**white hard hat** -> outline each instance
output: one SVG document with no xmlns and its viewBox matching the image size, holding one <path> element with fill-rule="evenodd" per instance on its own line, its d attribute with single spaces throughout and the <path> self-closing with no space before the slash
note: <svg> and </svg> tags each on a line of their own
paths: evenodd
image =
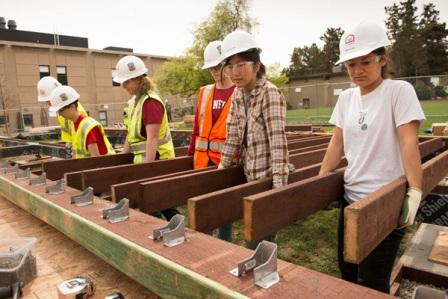
<svg viewBox="0 0 448 299">
<path fill-rule="evenodd" d="M 144 74 L 148 71 L 142 59 L 136 56 L 128 55 L 130 56 L 125 56 L 121 58 L 118 62 L 116 66 L 116 75 L 112 80 L 120 84 L 130 79 L 136 78 Z"/>
<path fill-rule="evenodd" d="M 259 46 L 253 35 L 247 32 L 240 30 L 236 30 L 229 34 L 225 37 L 222 43 L 222 61 L 238 53 L 241 53 L 254 48 L 259 49 Z"/>
<path fill-rule="evenodd" d="M 80 96 L 76 91 L 75 89 L 69 86 L 60 86 L 55 89 L 52 93 L 50 97 L 51 105 L 49 108 L 49 111 L 56 112 L 60 110 L 62 108 L 78 100 Z"/>
<path fill-rule="evenodd" d="M 42 78 L 41 78 L 37 84 L 38 98 L 38 102 L 43 102 L 50 101 L 50 98 L 51 92 L 57 87 L 62 85 L 54 78 L 50 76 L 46 76 Z"/>
<path fill-rule="evenodd" d="M 339 46 L 340 50 L 340 58 L 335 64 L 339 64 L 348 60 L 366 55 L 379 48 L 391 45 L 384 27 L 375 23 L 362 22 L 356 26 L 344 32 L 341 38 Z"/>
<path fill-rule="evenodd" d="M 221 49 L 222 45 L 222 41 L 213 41 L 209 43 L 205 49 L 204 54 L 204 64 L 202 68 L 202 69 L 206 69 L 214 67 L 218 65 L 219 65 L 222 60 Z"/>
</svg>

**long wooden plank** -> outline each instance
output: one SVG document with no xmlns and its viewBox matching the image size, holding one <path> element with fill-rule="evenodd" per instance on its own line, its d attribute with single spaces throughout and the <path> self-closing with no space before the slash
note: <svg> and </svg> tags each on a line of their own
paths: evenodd
<svg viewBox="0 0 448 299">
<path fill-rule="evenodd" d="M 328 143 L 318 144 L 320 145 L 309 146 L 292 150 L 289 151 L 289 156 L 305 152 L 317 150 L 321 149 L 325 149 L 328 147 Z"/>
<path fill-rule="evenodd" d="M 193 156 L 184 156 L 182 157 L 166 160 L 160 160 L 148 163 L 125 165 L 82 171 L 82 190 L 90 186 L 94 188 L 95 193 L 110 191 L 110 186 L 114 184 L 122 183 L 166 174 L 193 169 Z"/>
<path fill-rule="evenodd" d="M 139 206 L 142 211 L 149 213 L 181 205 L 187 203 L 188 198 L 245 183 L 246 181 L 242 167 L 233 167 L 226 170 L 218 170 L 202 173 L 198 173 L 167 179 L 142 183 L 140 184 L 141 196 L 139 200 Z M 325 153 L 325 149 L 290 156 L 290 161 L 296 168 L 300 168 L 309 165 L 321 162 Z M 175 191 L 169 188 L 176 185 Z"/>
<path fill-rule="evenodd" d="M 327 137 L 327 136 L 324 137 L 316 137 L 315 139 L 309 140 L 292 142 L 288 143 L 288 150 L 290 151 L 301 148 L 310 146 L 322 144 L 330 142 L 331 136 Z"/>
<path fill-rule="evenodd" d="M 113 166 L 127 164 L 131 164 L 133 161 L 133 154 L 117 154 L 115 155 L 111 155 L 105 156 L 74 159 L 51 161 L 47 161 L 42 163 L 42 168 L 47 174 L 47 178 L 51 180 L 57 180 L 63 178 L 65 173 L 75 172 L 90 169 Z"/>
<path fill-rule="evenodd" d="M 189 225 L 192 229 L 203 232 L 208 232 L 214 229 L 233 222 L 243 218 L 243 198 L 248 196 L 266 191 L 272 189 L 272 178 L 268 178 L 254 181 L 194 197 L 190 198 L 188 201 Z M 288 178 L 288 184 L 312 177 L 317 175 L 322 163 L 318 163 L 298 169 L 291 173 Z M 346 164 L 345 158 L 338 167 L 344 167 Z M 210 213 L 210 211 L 220 211 L 220 213 Z"/>
<path fill-rule="evenodd" d="M 359 263 L 391 232 L 397 227 L 399 217 L 404 196 L 406 192 L 407 181 L 405 177 L 401 177 L 347 207 L 344 214 L 345 220 L 345 240 L 344 259 L 349 262 L 355 263 Z M 431 192 L 438 183 L 446 174 L 446 169 L 448 169 L 448 150 L 423 164 L 423 184 L 422 188 L 423 194 L 423 198 Z"/>
<path fill-rule="evenodd" d="M 177 247 L 167 248 L 162 243 L 149 240 L 147 236 L 153 229 L 167 223 L 159 219 L 131 210 L 129 220 L 121 223 L 111 224 L 99 217 L 99 211 L 109 203 L 96 198 L 93 205 L 82 207 L 70 206 L 68 198 L 78 191 L 68 188 L 63 195 L 53 196 L 45 195 L 43 186 L 29 186 L 23 181 L 14 180 L 12 175 L 0 175 L 0 191 L 12 202 L 53 226 L 90 251 L 161 297 L 180 298 L 276 298 L 280 297 L 293 298 L 338 298 L 351 296 L 355 298 L 391 298 L 390 296 L 307 269 L 278 260 L 278 269 L 281 282 L 268 289 L 260 289 L 253 284 L 253 275 L 247 275 L 241 278 L 234 277 L 228 273 L 239 261 L 250 255 L 252 251 L 227 242 L 187 229 L 186 234 L 187 242 Z"/>
<path fill-rule="evenodd" d="M 188 148 L 190 147 L 186 146 L 184 147 L 176 147 L 174 148 L 175 152 L 175 156 L 177 157 L 186 156 L 188 153 Z"/>
<path fill-rule="evenodd" d="M 114 202 L 119 202 L 123 198 L 129 199 L 131 208 L 139 208 L 138 202 L 140 195 L 140 183 L 164 179 L 194 173 L 209 171 L 216 168 L 215 166 L 211 166 L 206 168 L 194 170 L 194 169 L 158 176 L 150 178 L 146 178 L 134 181 L 118 184 L 111 185 L 111 200 Z"/>
<path fill-rule="evenodd" d="M 310 124 L 304 124 L 302 125 L 287 125 L 285 126 L 285 130 L 286 132 L 303 131 L 312 131 L 312 125 Z"/>
<path fill-rule="evenodd" d="M 304 181 L 298 182 L 277 190 L 272 190 L 244 198 L 245 239 L 249 240 L 258 240 L 275 232 L 285 226 L 316 212 L 325 207 L 334 200 L 339 200 L 343 194 L 343 170 L 339 170 L 331 175 L 311 178 Z M 442 144 L 436 140 L 431 140 L 420 143 L 420 150 L 423 157 L 431 153 L 431 151 L 437 151 Z M 438 147 L 433 145 L 438 143 Z"/>
<path fill-rule="evenodd" d="M 43 299 L 58 299 L 57 284 L 69 278 L 79 275 L 91 278 L 96 288 L 95 298 L 102 298 L 118 290 L 127 298 L 158 298 L 157 296 L 133 280 L 100 259 L 55 229 L 2 197 L 0 197 L 0 238 L 18 238 L 31 236 L 38 239 L 33 252 L 37 262 L 37 277 L 25 286 L 23 290 L 22 298 Z"/>
</svg>

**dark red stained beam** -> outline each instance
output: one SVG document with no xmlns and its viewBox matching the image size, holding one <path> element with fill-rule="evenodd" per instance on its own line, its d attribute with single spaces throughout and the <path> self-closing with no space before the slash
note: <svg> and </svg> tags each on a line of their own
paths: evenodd
<svg viewBox="0 0 448 299">
<path fill-rule="evenodd" d="M 243 171 L 241 167 L 237 167 L 237 169 L 227 170 L 228 171 L 219 170 L 203 173 L 193 174 L 162 180 L 148 182 L 140 184 L 141 196 L 139 200 L 139 206 L 143 212 L 149 213 L 181 205 L 187 203 L 188 198 L 245 183 L 246 181 Z M 321 162 L 325 153 L 324 149 L 304 153 L 290 156 L 290 162 L 297 168 L 299 168 Z M 170 186 L 176 186 L 176 189 L 170 188 Z"/>
<path fill-rule="evenodd" d="M 300 141 L 289 142 L 288 145 L 288 150 L 290 151 L 305 147 L 306 147 L 323 144 L 329 142 L 331 138 L 331 136 L 327 136 L 323 137 L 314 137 L 316 138 Z"/>
<path fill-rule="evenodd" d="M 133 161 L 133 154 L 117 154 L 115 155 L 97 157 L 83 158 L 77 159 L 59 160 L 42 162 L 42 168 L 46 173 L 48 179 L 53 180 L 57 180 L 63 178 L 65 173 L 74 172 L 90 169 L 113 166 L 127 164 L 131 164 Z"/>
<path fill-rule="evenodd" d="M 395 180 L 360 200 L 350 205 L 346 208 L 344 213 L 345 221 L 345 240 L 344 259 L 349 262 L 359 264 L 382 240 L 396 228 L 407 186 L 407 181 L 404 176 Z M 437 184 L 446 174 L 448 167 L 448 150 L 444 152 L 423 164 L 423 198 L 432 191 Z"/>
<path fill-rule="evenodd" d="M 139 208 L 138 201 L 140 194 L 139 188 L 141 183 L 148 181 L 152 181 L 174 177 L 188 174 L 208 171 L 216 168 L 215 166 L 211 166 L 206 168 L 195 170 L 193 169 L 169 174 L 160 176 L 156 176 L 151 178 L 146 178 L 134 181 L 119 184 L 111 185 L 111 195 L 112 193 L 111 200 L 114 202 L 119 202 L 123 198 L 129 199 L 131 208 Z"/>
<path fill-rule="evenodd" d="M 188 200 L 189 224 L 192 229 L 203 232 L 208 232 L 214 229 L 233 222 L 243 218 L 243 198 L 248 196 L 266 191 L 272 189 L 272 178 L 267 178 L 228 188 L 194 197 Z M 312 177 L 317 175 L 320 169 L 321 163 L 311 165 L 296 170 L 289 175 L 288 180 L 289 184 Z M 339 167 L 347 165 L 345 159 Z M 219 213 L 210 213 L 210 211 L 219 211 Z"/>
<path fill-rule="evenodd" d="M 116 184 L 132 181 L 144 178 L 150 178 L 156 176 L 193 169 L 193 157 L 189 156 L 182 157 L 166 160 L 160 160 L 148 163 L 126 165 L 109 167 L 91 170 L 82 171 L 82 190 L 90 186 L 94 188 L 94 193 L 100 193 L 110 191 L 110 186 Z"/>
</svg>

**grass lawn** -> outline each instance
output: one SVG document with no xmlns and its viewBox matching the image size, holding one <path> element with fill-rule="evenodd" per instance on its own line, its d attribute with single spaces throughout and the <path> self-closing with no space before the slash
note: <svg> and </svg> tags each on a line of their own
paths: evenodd
<svg viewBox="0 0 448 299">
<path fill-rule="evenodd" d="M 287 111 L 286 119 L 287 123 L 291 124 L 298 123 L 309 123 L 320 124 L 327 123 L 332 113 L 333 107 L 324 107 L 322 108 L 303 109 L 291 110 Z M 425 129 L 431 128 L 432 123 L 448 122 L 448 99 L 443 100 L 420 101 L 421 104 L 427 119 L 423 124 L 419 131 L 422 135 Z"/>
</svg>

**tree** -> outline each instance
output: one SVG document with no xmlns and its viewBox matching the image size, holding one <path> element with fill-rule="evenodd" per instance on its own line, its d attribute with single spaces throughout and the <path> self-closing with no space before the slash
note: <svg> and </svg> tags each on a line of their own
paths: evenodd
<svg viewBox="0 0 448 299">
<path fill-rule="evenodd" d="M 339 42 L 343 33 L 343 31 L 340 27 L 336 28 L 330 27 L 326 31 L 320 38 L 324 43 L 323 49 L 322 51 L 323 63 L 325 66 L 325 71 L 330 73 L 335 65 L 339 58 Z"/>
<path fill-rule="evenodd" d="M 324 55 L 321 49 L 314 43 L 310 46 L 298 47 L 294 48 L 291 58 L 290 66 L 284 70 L 288 77 L 292 76 L 313 74 L 325 72 L 326 64 L 324 61 Z"/>
<path fill-rule="evenodd" d="M 197 92 L 200 86 L 214 82 L 208 71 L 200 70 L 203 63 L 203 52 L 208 43 L 215 40 L 221 40 L 228 34 L 238 28 L 250 32 L 257 22 L 248 15 L 249 0 L 220 0 L 215 7 L 206 20 L 200 23 L 193 33 L 194 39 L 192 46 L 186 50 L 186 54 L 182 56 L 164 64 L 159 75 L 155 78 L 161 92 L 164 93 L 169 93 L 186 97 L 190 97 Z"/>
<path fill-rule="evenodd" d="M 288 79 L 285 73 L 282 72 L 280 67 L 280 63 L 277 62 L 272 64 L 268 66 L 266 71 L 267 75 L 267 79 L 281 89 L 286 87 Z"/>
<path fill-rule="evenodd" d="M 448 40 L 447 42 L 448 31 L 446 27 L 446 23 L 439 23 L 439 11 L 436 10 L 434 4 L 431 3 L 423 6 L 423 9 L 418 26 L 421 42 L 422 40 L 423 57 L 426 61 L 426 65 L 428 70 L 427 74 L 440 74 L 448 72 Z"/>
</svg>

